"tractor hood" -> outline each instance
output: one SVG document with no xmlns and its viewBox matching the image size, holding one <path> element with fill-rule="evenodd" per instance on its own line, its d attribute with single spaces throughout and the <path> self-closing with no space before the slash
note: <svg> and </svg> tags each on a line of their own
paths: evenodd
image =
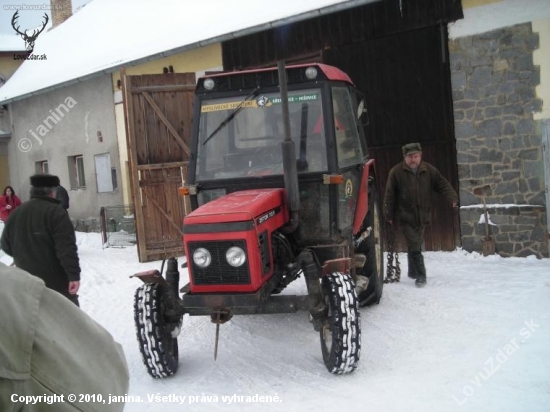
<svg viewBox="0 0 550 412">
<path fill-rule="evenodd" d="M 251 221 L 257 219 L 257 224 L 263 223 L 264 215 L 269 213 L 275 214 L 287 209 L 284 207 L 285 199 L 285 193 L 284 189 L 256 189 L 235 192 L 221 197 L 209 202 L 195 210 L 184 218 L 184 225 L 210 224 L 215 223 Z M 268 214 L 267 218 L 272 217 Z"/>
</svg>

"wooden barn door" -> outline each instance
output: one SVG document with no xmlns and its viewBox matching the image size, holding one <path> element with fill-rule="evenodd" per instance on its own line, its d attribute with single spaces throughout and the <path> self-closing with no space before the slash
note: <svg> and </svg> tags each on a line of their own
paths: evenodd
<svg viewBox="0 0 550 412">
<path fill-rule="evenodd" d="M 187 176 L 192 115 L 192 105 L 195 86 L 195 73 L 168 73 L 159 75 L 124 76 L 125 112 L 127 127 L 127 138 L 130 176 L 133 200 L 135 207 L 136 228 L 139 260 L 145 262 L 184 255 L 182 225 L 186 209 L 183 199 L 178 196 L 178 189 L 184 182 Z"/>
<path fill-rule="evenodd" d="M 394 165 L 403 160 L 401 146 L 411 142 L 421 142 L 423 149 L 423 159 L 438 168 L 458 194 L 458 178 L 449 64 L 447 46 L 447 34 L 445 25 L 428 27 L 325 50 L 323 54 L 324 62 L 339 67 L 347 73 L 366 97 L 369 118 L 364 127 L 371 155 L 375 161 L 382 195 L 389 171 Z M 449 251 L 460 245 L 459 220 L 457 211 L 451 209 L 441 196 L 433 195 L 432 221 L 425 231 L 425 249 L 434 251 L 443 250 Z M 404 238 L 399 235 L 398 242 L 399 250 L 406 250 Z"/>
</svg>

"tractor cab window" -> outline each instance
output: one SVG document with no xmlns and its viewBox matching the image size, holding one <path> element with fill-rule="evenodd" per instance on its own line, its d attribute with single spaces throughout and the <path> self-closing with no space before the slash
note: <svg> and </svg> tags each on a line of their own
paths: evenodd
<svg viewBox="0 0 550 412">
<path fill-rule="evenodd" d="M 339 168 L 343 168 L 354 165 L 363 163 L 364 159 L 363 147 L 362 146 L 356 123 L 356 111 L 349 89 L 345 87 L 332 87 L 332 93 L 335 128 L 335 135 L 338 158 L 338 164 Z"/>
<path fill-rule="evenodd" d="M 264 176 L 283 174 L 281 143 L 284 139 L 284 131 L 280 93 L 260 93 L 247 101 L 243 95 L 220 99 L 202 100 L 199 137 L 197 155 L 197 170 L 196 175 L 198 180 Z M 289 91 L 289 108 L 291 135 L 295 145 L 299 173 L 316 172 L 325 172 L 327 168 L 327 157 L 324 128 L 316 128 L 316 122 L 322 112 L 321 91 L 317 89 Z"/>
</svg>

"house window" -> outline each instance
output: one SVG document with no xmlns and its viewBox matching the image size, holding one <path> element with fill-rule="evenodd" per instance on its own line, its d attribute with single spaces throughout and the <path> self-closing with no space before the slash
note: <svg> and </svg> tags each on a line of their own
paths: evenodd
<svg viewBox="0 0 550 412">
<path fill-rule="evenodd" d="M 113 190 L 117 190 L 118 188 L 117 179 L 117 175 L 116 168 L 112 167 L 111 170 L 111 174 L 112 180 Z"/>
<path fill-rule="evenodd" d="M 36 173 L 49 173 L 48 162 L 47 160 L 43 160 L 45 161 L 41 161 L 35 162 L 35 169 Z"/>
<path fill-rule="evenodd" d="M 70 178 L 71 189 L 77 189 L 86 187 L 84 168 L 83 157 L 82 155 L 76 155 L 74 156 L 69 156 L 68 158 L 69 180 Z"/>
<path fill-rule="evenodd" d="M 96 173 L 97 192 L 100 193 L 112 192 L 116 189 L 116 184 L 113 184 L 113 169 L 110 162 L 110 153 L 95 155 L 94 158 Z M 116 173 L 115 175 L 115 182 L 116 180 Z"/>
</svg>

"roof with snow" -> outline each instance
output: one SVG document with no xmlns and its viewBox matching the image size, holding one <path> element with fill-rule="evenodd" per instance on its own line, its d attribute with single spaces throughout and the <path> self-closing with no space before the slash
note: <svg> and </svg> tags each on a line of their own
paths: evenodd
<svg viewBox="0 0 550 412">
<path fill-rule="evenodd" d="M 474 35 L 498 29 L 505 27 L 537 20 L 550 18 L 550 1 L 546 0 L 530 0 L 527 2 L 520 2 L 516 0 L 501 0 L 493 3 L 489 2 L 475 7 L 463 8 L 464 18 L 455 22 L 449 24 L 449 37 L 452 39 Z"/>
<path fill-rule="evenodd" d="M 5 52 L 25 52 L 25 43 L 22 38 L 18 35 L 12 35 L 0 34 L 0 53 Z"/>
<path fill-rule="evenodd" d="M 79 82 L 84 81 L 102 74 L 114 72 L 124 65 L 135 65 L 171 55 L 294 22 L 374 2 L 378 0 L 283 0 L 268 3 L 256 0 L 203 0 L 196 2 L 190 7 L 189 2 L 178 0 L 93 0 L 61 25 L 40 35 L 36 42 L 33 54 L 47 56 L 46 60 L 26 60 L 4 86 L 0 87 L 0 103 L 4 104 Z"/>
</svg>

